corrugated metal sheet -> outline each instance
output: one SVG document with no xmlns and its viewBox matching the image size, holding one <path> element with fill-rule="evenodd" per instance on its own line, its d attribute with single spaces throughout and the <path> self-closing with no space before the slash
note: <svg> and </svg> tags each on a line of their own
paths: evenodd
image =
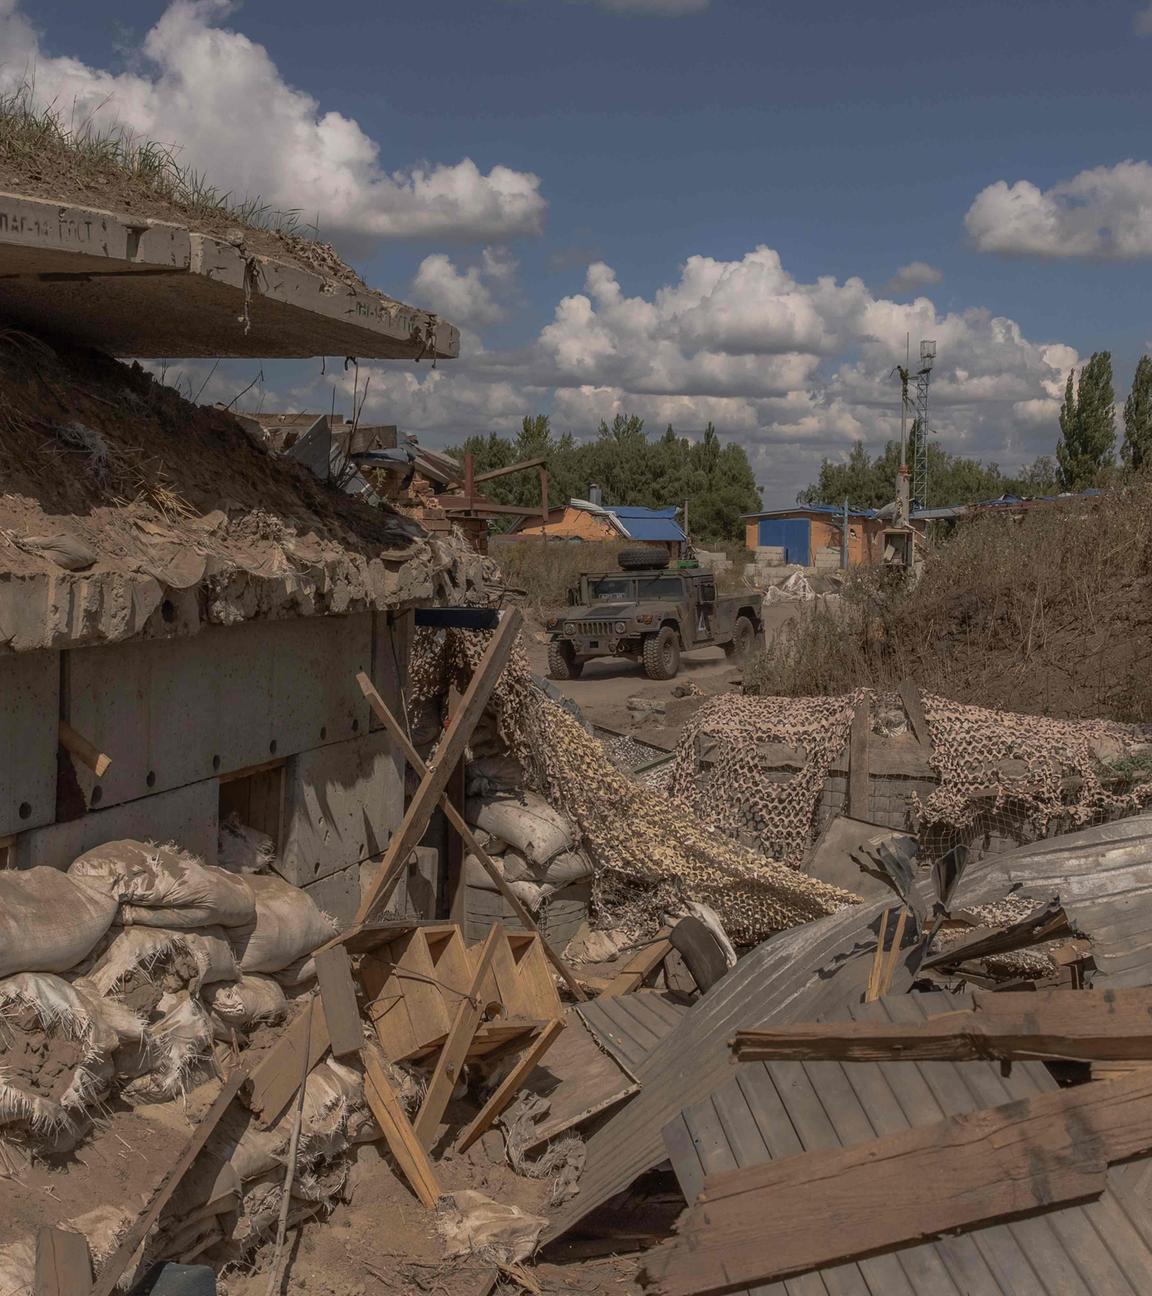
<svg viewBox="0 0 1152 1296">
<path fill-rule="evenodd" d="M 631 994 L 595 999 L 577 1006 L 577 1010 L 603 1047 L 634 1077 L 648 1057 L 679 1024 L 690 1006 L 679 1003 L 662 992 L 654 990 L 641 990 Z"/>
<path fill-rule="evenodd" d="M 731 1072 L 728 1041 L 736 1028 L 810 1019 L 851 1002 L 859 1002 L 866 986 L 880 918 L 886 906 L 878 903 L 847 908 L 823 919 L 778 934 L 741 959 L 739 964 L 688 1010 L 678 1027 L 635 1069 L 642 1091 L 589 1139 L 579 1194 L 558 1216 L 548 1237 L 558 1236 L 667 1157 L 660 1130 L 687 1105 L 707 1097 Z M 902 965 L 892 986 L 895 991 L 907 988 L 910 978 Z M 909 922 L 905 935 L 906 946 L 915 939 L 915 922 Z"/>
<path fill-rule="evenodd" d="M 704 1101 L 689 1106 L 663 1130 L 666 1145 L 687 1200 L 696 1198 L 706 1174 L 743 1167 L 805 1151 L 847 1146 L 970 1111 L 1055 1090 L 1057 1086 L 1042 1063 L 1016 1063 L 1003 1078 L 998 1065 L 985 1062 L 822 1063 L 779 1062 L 743 1064 Z M 1152 1267 L 1152 1216 L 1112 1171 L 1108 1190 L 1098 1202 L 1059 1209 L 1027 1220 L 990 1226 L 745 1291 L 744 1296 L 842 1296 L 1018 1296 L 1032 1292 L 1056 1296 L 1099 1294 L 1137 1296 L 1148 1291 Z M 954 995 L 899 995 L 828 1016 L 860 1020 L 911 1021 L 966 1005 Z"/>
<path fill-rule="evenodd" d="M 950 902 L 953 909 L 990 903 L 1009 894 L 1045 902 L 1057 896 L 1073 927 L 1091 940 L 1096 968 L 1094 986 L 1152 985 L 1152 814 L 1100 825 L 981 860 L 967 867 Z"/>
</svg>

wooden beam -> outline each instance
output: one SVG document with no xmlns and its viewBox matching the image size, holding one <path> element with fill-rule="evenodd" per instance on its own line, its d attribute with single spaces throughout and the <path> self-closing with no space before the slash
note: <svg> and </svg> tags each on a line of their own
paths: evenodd
<svg viewBox="0 0 1152 1296">
<path fill-rule="evenodd" d="M 866 696 L 857 704 L 851 725 L 849 751 L 848 815 L 852 818 L 866 820 L 870 819 L 870 777 L 868 757 L 868 743 L 870 724 L 870 702 Z"/>
<path fill-rule="evenodd" d="M 521 516 L 531 516 L 539 510 L 533 505 L 522 506 L 496 504 L 477 497 L 471 507 L 463 497 L 437 496 L 434 501 L 436 505 L 448 512 L 473 512 L 482 516 L 490 514 L 507 514 Z"/>
<path fill-rule="evenodd" d="M 126 1268 L 175 1190 L 201 1151 L 248 1076 L 247 1068 L 238 1067 L 229 1075 L 208 1112 L 196 1127 L 175 1164 L 165 1171 L 151 1192 L 147 1207 L 129 1229 L 116 1249 L 102 1267 L 94 1283 L 91 1296 L 110 1296 Z"/>
<path fill-rule="evenodd" d="M 363 1044 L 363 1030 L 349 956 L 345 947 L 338 945 L 320 951 L 314 956 L 321 1000 L 333 1054 L 338 1058 L 358 1054 Z"/>
<path fill-rule="evenodd" d="M 274 1045 L 253 1070 L 247 1103 L 265 1126 L 273 1124 L 284 1112 L 298 1088 L 305 1049 L 308 1059 L 306 1075 L 316 1066 L 331 1045 L 325 1012 L 322 1001 L 310 1015 L 302 1011 L 281 1034 Z"/>
<path fill-rule="evenodd" d="M 34 1296 L 89 1296 L 92 1290 L 92 1263 L 87 1239 L 80 1233 L 56 1227 L 42 1226 L 37 1235 Z"/>
<path fill-rule="evenodd" d="M 736 1061 L 811 1060 L 867 1061 L 1000 1059 L 1005 1061 L 1055 1059 L 1127 1061 L 1152 1060 L 1152 988 L 1136 987 L 1116 990 L 1067 990 L 1014 994 L 978 994 L 975 1009 L 940 1014 L 916 1022 L 898 1023 L 855 1021 L 801 1024 L 736 1032 L 731 1045 Z"/>
<path fill-rule="evenodd" d="M 535 458 L 510 465 L 505 467 L 487 471 L 479 474 L 475 474 L 473 480 L 478 483 L 517 473 L 534 468 L 546 466 L 547 460 L 543 458 Z"/>
<path fill-rule="evenodd" d="M 898 686 L 898 693 L 907 715 L 914 735 L 918 742 L 926 748 L 931 749 L 930 733 L 920 690 L 911 680 L 904 680 Z"/>
<path fill-rule="evenodd" d="M 399 827 L 391 838 L 356 915 L 355 923 L 362 923 L 385 904 L 400 880 L 410 855 L 423 837 L 432 813 L 439 802 L 512 652 L 522 623 L 522 615 L 518 609 L 512 608 L 505 611 L 462 698 L 458 709 L 441 736 L 432 765 L 428 767 Z"/>
<path fill-rule="evenodd" d="M 557 1018 L 548 1023 L 527 1048 L 476 1116 L 459 1137 L 456 1144 L 456 1152 L 463 1152 L 487 1131 L 511 1101 L 522 1084 L 565 1026 L 564 1018 Z"/>
<path fill-rule="evenodd" d="M 360 1052 L 365 1071 L 365 1088 L 366 1100 L 396 1162 L 418 1199 L 429 1209 L 435 1209 L 442 1193 L 433 1168 L 389 1079 L 382 1051 L 376 1043 L 367 1043 Z"/>
<path fill-rule="evenodd" d="M 450 790 L 447 786 L 440 800 L 441 808 L 468 851 L 477 859 L 526 930 L 540 935 L 539 928 L 533 916 L 511 889 L 500 869 L 479 843 L 459 808 L 452 801 Z M 386 705 L 366 674 L 359 672 L 357 681 L 372 710 L 384 725 L 393 741 L 399 746 L 408 763 L 422 779 L 427 776 L 428 768 L 416 751 L 402 726 Z M 586 1001 L 589 997 L 562 958 L 541 935 L 541 943 L 545 954 L 578 1001 Z"/>
<path fill-rule="evenodd" d="M 1070 1202 L 1094 1199 L 1105 1189 L 1108 1164 L 1152 1151 L 1152 1068 L 1148 1068 L 1121 1079 L 1087 1085 L 980 1110 L 848 1147 L 810 1152 L 708 1177 L 674 1240 L 649 1255 L 645 1265 L 647 1290 L 662 1296 L 704 1296 L 756 1287 L 962 1229 L 1005 1221 Z"/>
<path fill-rule="evenodd" d="M 104 753 L 76 730 L 67 721 L 60 719 L 58 729 L 58 740 L 62 746 L 91 770 L 98 778 L 102 778 L 112 763 L 111 757 Z"/>
<path fill-rule="evenodd" d="M 467 995 L 459 1004 L 450 1031 L 437 1059 L 433 1074 L 413 1126 L 417 1138 L 425 1149 L 430 1148 L 478 1028 L 482 1022 L 487 1005 L 482 997 L 484 983 L 488 978 L 503 932 L 499 924 L 494 924 L 490 929 L 477 964 Z"/>
<path fill-rule="evenodd" d="M 643 947 L 627 961 L 602 992 L 600 997 L 614 997 L 633 992 L 642 986 L 644 981 L 660 964 L 673 948 L 669 929 L 662 929 L 653 941 Z"/>
</svg>

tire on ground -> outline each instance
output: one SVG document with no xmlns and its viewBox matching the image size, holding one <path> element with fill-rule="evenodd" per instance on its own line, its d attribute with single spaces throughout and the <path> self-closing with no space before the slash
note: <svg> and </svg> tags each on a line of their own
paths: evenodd
<svg viewBox="0 0 1152 1296">
<path fill-rule="evenodd" d="M 550 642 L 548 650 L 548 677 L 554 680 L 564 680 L 580 678 L 584 663 L 576 659 L 572 645 L 568 641 Z"/>
<path fill-rule="evenodd" d="M 652 680 L 665 680 L 673 678 L 678 672 L 680 661 L 680 650 L 677 632 L 669 626 L 664 626 L 656 633 L 645 638 L 643 646 L 643 661 L 646 675 Z"/>
<path fill-rule="evenodd" d="M 736 619 L 734 626 L 732 639 L 723 645 L 725 655 L 730 658 L 742 658 L 748 653 L 754 644 L 756 632 L 755 626 L 751 619 L 744 615 L 740 615 Z"/>
</svg>

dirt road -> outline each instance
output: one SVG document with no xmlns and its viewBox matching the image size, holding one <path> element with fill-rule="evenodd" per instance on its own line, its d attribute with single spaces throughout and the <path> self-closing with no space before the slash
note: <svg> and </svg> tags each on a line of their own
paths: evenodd
<svg viewBox="0 0 1152 1296">
<path fill-rule="evenodd" d="M 580 679 L 554 682 L 561 691 L 574 700 L 591 722 L 623 730 L 642 727 L 653 740 L 674 742 L 684 719 L 701 704 L 698 699 L 678 697 L 675 689 L 687 683 L 709 696 L 738 689 L 741 673 L 737 664 L 726 658 L 721 648 L 706 648 L 684 653 L 677 678 L 667 681 L 649 681 L 640 664 L 613 657 L 587 662 Z M 547 675 L 547 638 L 542 630 L 534 626 L 530 634 L 528 651 L 533 672 Z M 798 604 L 781 604 L 765 608 L 765 635 L 767 644 L 780 627 L 796 615 Z M 665 701 L 667 712 L 664 720 L 629 710 L 627 704 L 630 698 Z"/>
</svg>

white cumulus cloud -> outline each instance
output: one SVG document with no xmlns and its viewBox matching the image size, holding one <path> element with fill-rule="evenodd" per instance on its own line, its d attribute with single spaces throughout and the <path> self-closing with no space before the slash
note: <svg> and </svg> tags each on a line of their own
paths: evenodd
<svg viewBox="0 0 1152 1296">
<path fill-rule="evenodd" d="M 944 275 L 939 269 L 924 261 L 913 261 L 899 268 L 888 282 L 884 285 L 885 291 L 902 297 L 917 289 L 934 285 L 942 282 Z"/>
<path fill-rule="evenodd" d="M 309 221 L 317 215 L 323 236 L 341 232 L 383 238 L 424 236 L 481 241 L 540 232 L 546 208 L 537 175 L 499 164 L 484 171 L 469 157 L 453 163 L 420 163 L 392 170 L 381 162 L 381 146 L 352 118 L 321 107 L 314 97 L 288 84 L 264 47 L 222 24 L 233 10 L 232 0 L 173 0 L 147 34 L 132 63 L 139 70 L 111 73 L 66 56 L 48 56 L 17 0 L 0 0 L 0 88 L 10 89 L 24 80 L 33 81 L 38 101 L 53 104 L 73 121 L 118 126 L 175 148 L 179 161 L 205 173 L 212 183 L 237 195 L 256 196 L 277 209 L 299 208 Z"/>
<path fill-rule="evenodd" d="M 1141 10 L 1133 17 L 1133 28 L 1137 35 L 1152 35 L 1152 5 L 1149 5 Z"/>
<path fill-rule="evenodd" d="M 507 314 L 503 298 L 515 283 L 517 263 L 505 250 L 485 247 L 479 262 L 462 270 L 445 253 L 427 255 L 418 268 L 411 285 L 412 297 L 425 307 L 464 327 L 473 328 L 500 321 Z"/>
<path fill-rule="evenodd" d="M 1029 255 L 1057 258 L 1078 257 L 1128 259 L 1152 257 L 1152 166 L 1148 162 L 1128 160 L 1115 165 L 1093 168 L 1044 190 L 1028 180 L 994 182 L 977 195 L 965 217 L 966 228 L 977 250 L 1010 255 Z"/>
</svg>

